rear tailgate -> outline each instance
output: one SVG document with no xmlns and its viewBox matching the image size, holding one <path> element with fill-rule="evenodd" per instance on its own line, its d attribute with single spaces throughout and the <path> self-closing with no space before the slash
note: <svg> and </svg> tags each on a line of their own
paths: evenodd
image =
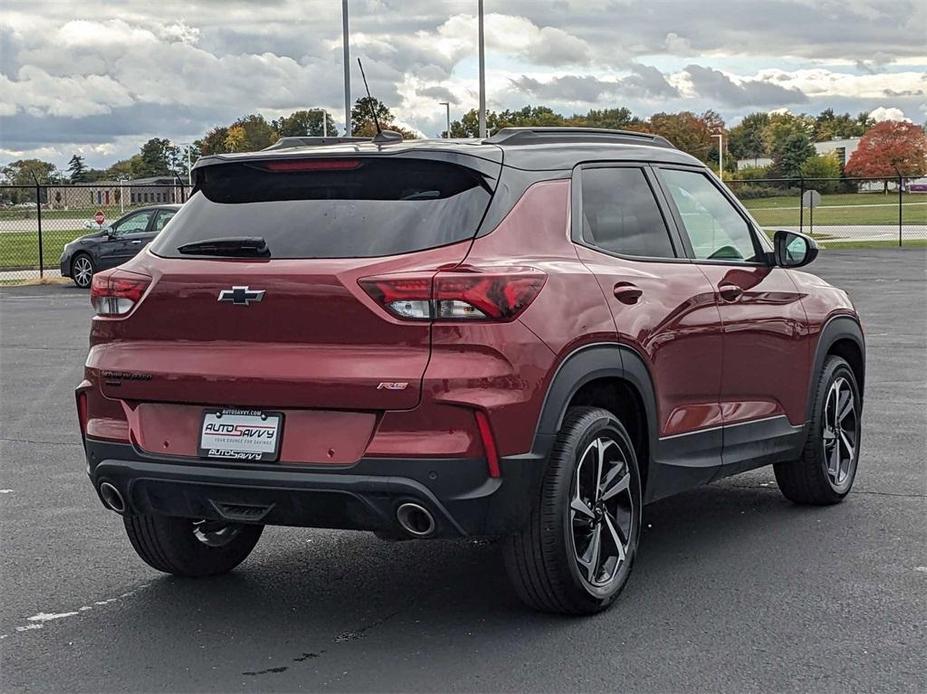
<svg viewBox="0 0 927 694">
<path fill-rule="evenodd" d="M 426 273 L 461 262 L 491 200 L 496 178 L 487 174 L 487 160 L 479 160 L 479 171 L 455 163 L 416 158 L 377 157 L 280 159 L 224 163 L 197 170 L 197 191 L 153 245 L 125 268 L 152 276 L 151 284 L 142 300 L 126 318 L 95 318 L 88 367 L 98 371 L 104 395 L 126 401 L 189 403 L 207 405 L 366 411 L 413 408 L 418 402 L 430 347 L 430 321 L 401 321 L 384 312 L 358 284 L 359 277 L 396 273 Z M 272 255 L 269 259 L 215 257 L 185 254 L 177 248 L 214 237 L 263 236 Z M 234 287 L 248 287 L 237 304 Z"/>
</svg>

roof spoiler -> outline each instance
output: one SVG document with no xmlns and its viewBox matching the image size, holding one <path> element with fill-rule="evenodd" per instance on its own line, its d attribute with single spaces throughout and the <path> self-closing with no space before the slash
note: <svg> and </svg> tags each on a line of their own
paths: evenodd
<svg viewBox="0 0 927 694">
<path fill-rule="evenodd" d="M 280 137 L 274 144 L 263 149 L 262 151 L 268 151 L 301 147 L 307 147 L 331 145 L 362 142 L 370 142 L 370 138 L 364 137 L 340 137 L 294 136 Z"/>
<path fill-rule="evenodd" d="M 670 141 L 661 136 L 642 132 L 623 130 L 574 127 L 508 127 L 500 130 L 493 136 L 482 141 L 487 144 L 508 145 L 560 144 L 573 143 L 606 143 L 637 144 L 676 149 Z"/>
</svg>

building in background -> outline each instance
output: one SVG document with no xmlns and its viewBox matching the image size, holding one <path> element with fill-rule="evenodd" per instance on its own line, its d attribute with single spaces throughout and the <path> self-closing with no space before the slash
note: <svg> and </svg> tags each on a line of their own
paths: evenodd
<svg viewBox="0 0 927 694">
<path fill-rule="evenodd" d="M 855 136 L 854 138 L 838 139 L 827 141 L 813 143 L 817 155 L 824 155 L 836 152 L 842 168 L 849 160 L 858 147 L 861 138 Z M 765 157 L 760 158 L 752 158 L 742 159 L 737 161 L 737 168 L 741 169 L 745 167 L 764 167 L 769 166 L 773 163 L 771 158 Z"/>
<path fill-rule="evenodd" d="M 86 184 L 70 185 L 52 185 L 47 187 L 46 197 L 42 200 L 43 206 L 52 209 L 66 209 L 119 206 L 124 207 L 163 203 L 182 203 L 185 198 L 183 184 L 179 179 L 167 176 L 117 181 L 98 181 Z"/>
</svg>

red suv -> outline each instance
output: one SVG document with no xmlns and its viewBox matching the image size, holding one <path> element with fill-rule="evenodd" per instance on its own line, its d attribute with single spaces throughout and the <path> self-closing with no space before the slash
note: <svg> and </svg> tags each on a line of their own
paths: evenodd
<svg viewBox="0 0 927 694">
<path fill-rule="evenodd" d="M 626 582 L 638 548 L 643 504 L 734 474 L 773 463 L 781 492 L 797 503 L 833 504 L 849 493 L 857 467 L 865 360 L 861 323 L 846 293 L 798 269 L 818 254 L 811 238 L 779 230 L 772 243 L 733 196 L 702 164 L 657 136 L 628 132 L 573 129 L 506 129 L 484 141 L 285 141 L 264 152 L 203 157 L 194 168 L 195 193 L 161 235 L 131 262 L 93 277 L 91 346 L 76 401 L 91 479 L 105 506 L 122 514 L 129 538 L 140 557 L 156 569 L 186 577 L 227 573 L 249 555 L 266 524 L 370 530 L 387 539 L 500 536 L 508 572 L 521 599 L 538 609 L 569 613 L 591 613 L 610 605 Z"/>
</svg>

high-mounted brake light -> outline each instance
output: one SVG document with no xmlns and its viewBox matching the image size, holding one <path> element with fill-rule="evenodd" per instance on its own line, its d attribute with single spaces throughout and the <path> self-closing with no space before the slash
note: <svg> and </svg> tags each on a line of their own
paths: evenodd
<svg viewBox="0 0 927 694">
<path fill-rule="evenodd" d="M 297 159 L 295 160 L 287 160 L 263 162 L 258 165 L 261 169 L 272 172 L 294 172 L 317 171 L 340 171 L 358 169 L 362 164 L 358 159 Z"/>
<path fill-rule="evenodd" d="M 151 282 L 151 277 L 138 273 L 119 269 L 115 269 L 94 275 L 92 282 L 90 296 L 91 303 L 98 316 L 118 316 L 128 314 L 142 297 L 147 289 Z"/>
<path fill-rule="evenodd" d="M 359 279 L 359 284 L 370 296 L 394 316 L 407 320 L 462 321 L 476 320 L 506 322 L 514 319 L 535 299 L 546 281 L 546 274 L 536 269 L 523 267 L 501 268 L 483 268 L 468 267 L 436 273 L 386 275 Z"/>
</svg>

